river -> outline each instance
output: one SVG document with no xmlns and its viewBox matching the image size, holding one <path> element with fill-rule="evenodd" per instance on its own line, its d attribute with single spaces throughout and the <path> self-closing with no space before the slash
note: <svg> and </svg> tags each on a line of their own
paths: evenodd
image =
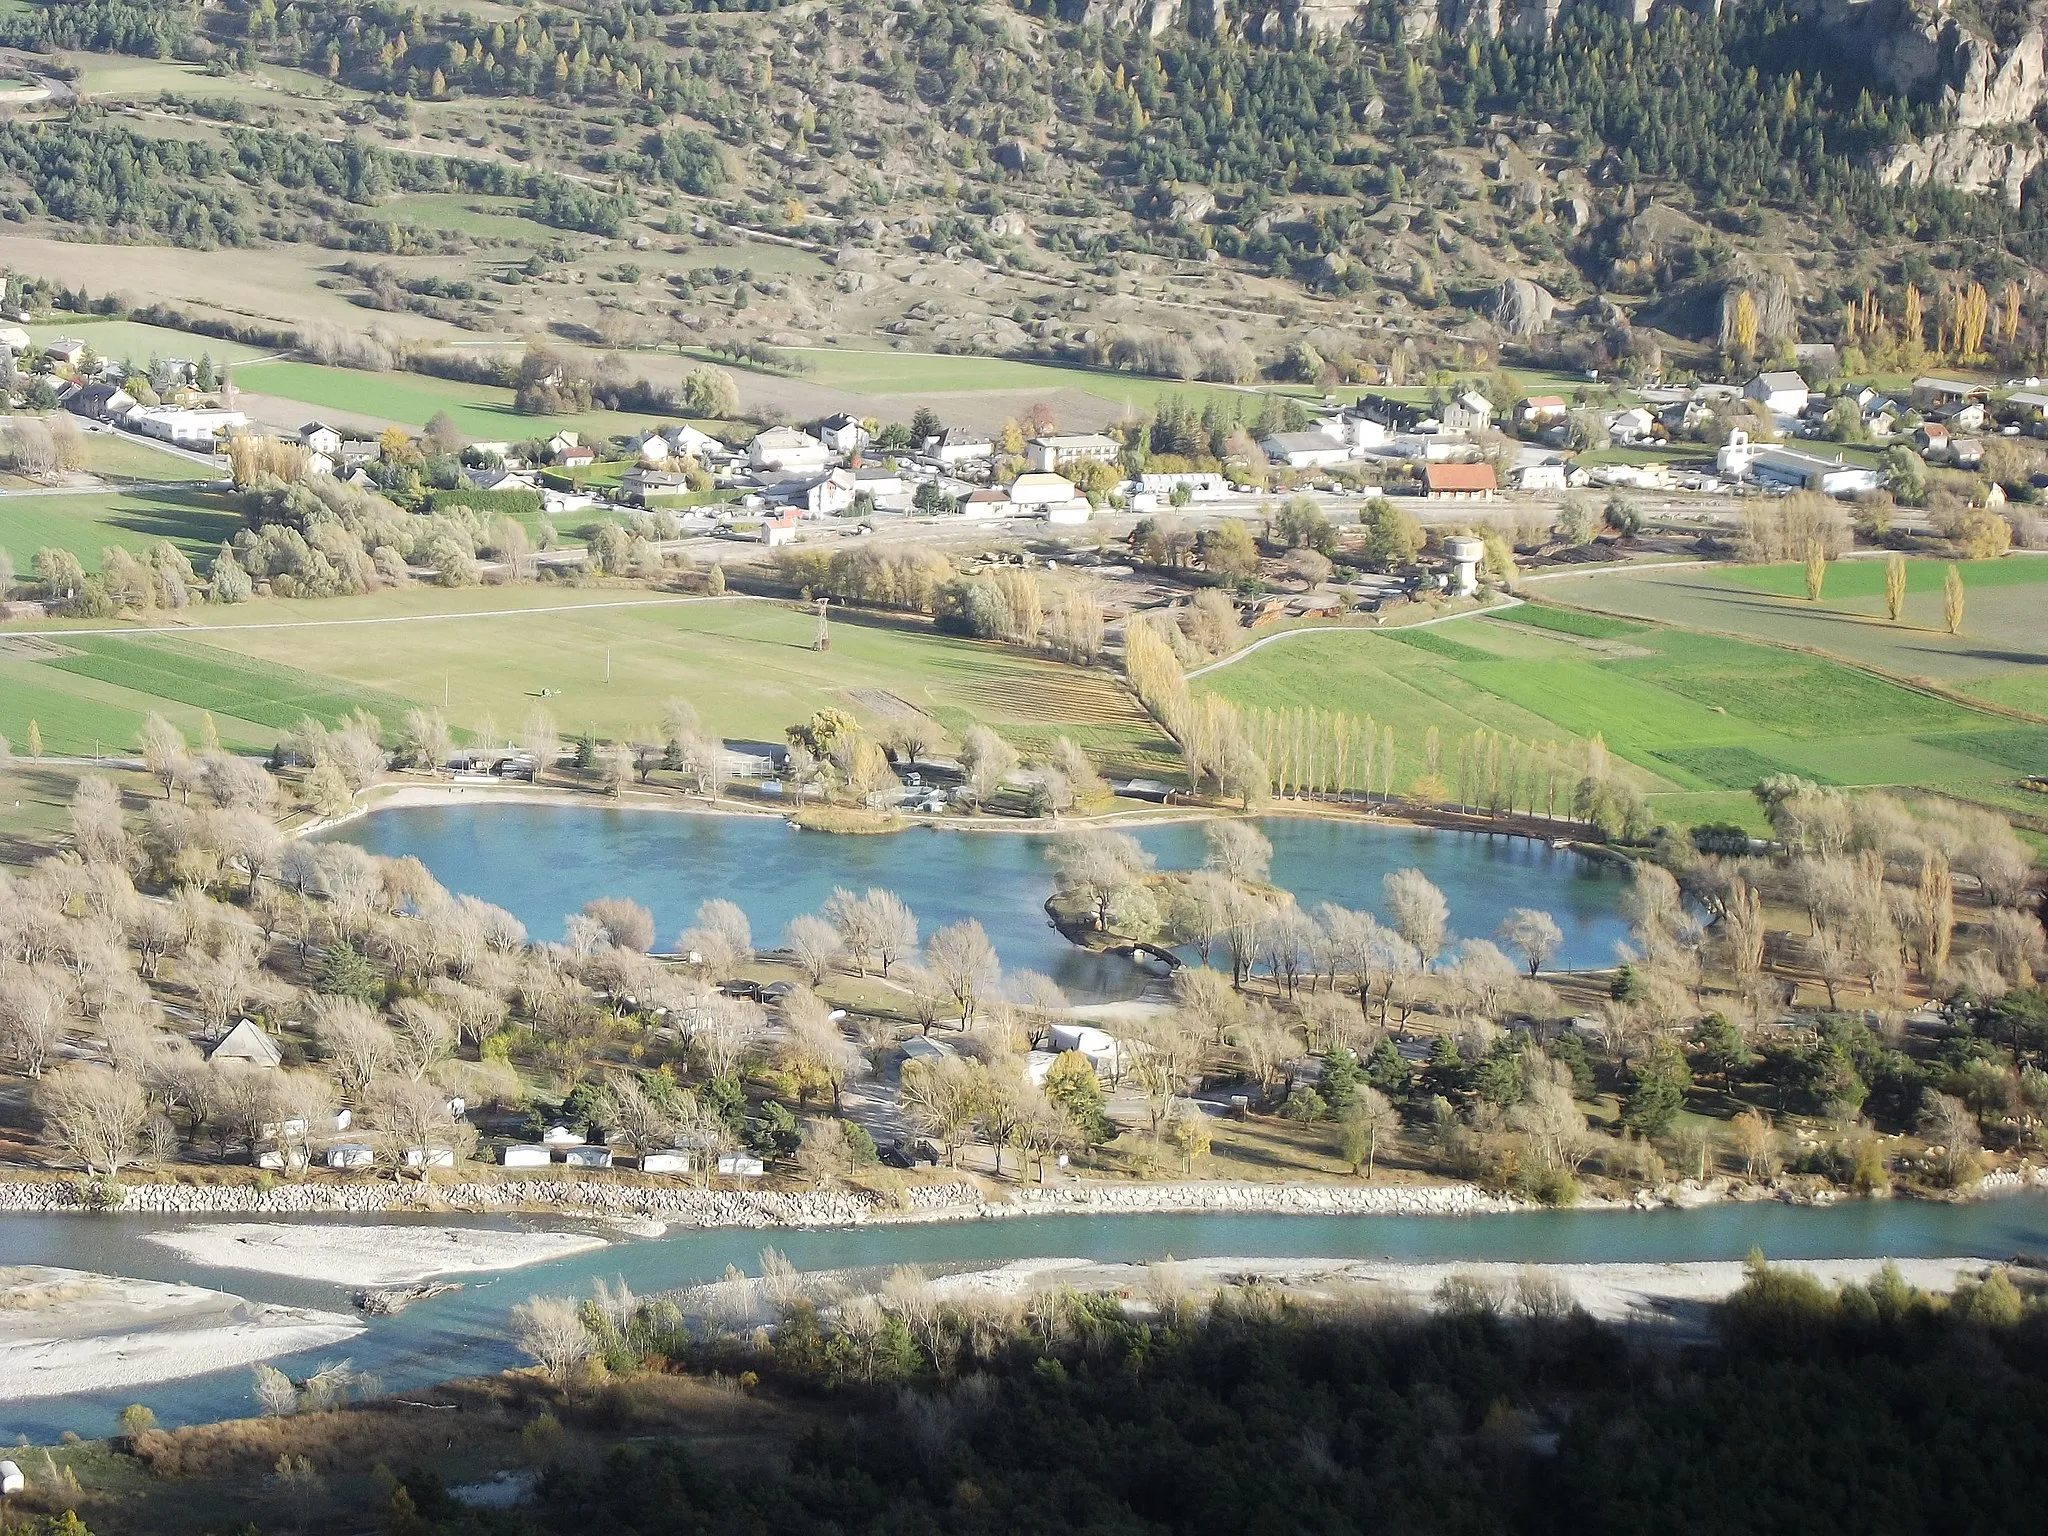
<svg viewBox="0 0 2048 1536">
<path fill-rule="evenodd" d="M 382 856 L 416 855 L 449 890 L 487 899 L 515 913 L 537 939 L 561 937 L 565 917 L 596 896 L 631 897 L 654 913 L 660 944 L 670 944 L 706 898 L 731 898 L 748 912 L 757 946 L 776 947 L 790 918 L 819 909 L 835 886 L 890 888 L 912 906 L 924 934 L 970 916 L 982 922 L 1007 970 L 1032 970 L 1051 976 L 1079 1002 L 1136 995 L 1145 980 L 1127 961 L 1078 951 L 1049 926 L 1042 905 L 1052 887 L 1043 835 L 914 827 L 889 835 L 849 836 L 799 831 L 779 817 L 694 815 L 652 810 L 473 802 L 380 810 L 329 833 Z M 1321 901 L 1380 912 L 1382 876 L 1410 865 L 1422 870 L 1447 896 L 1453 935 L 1490 938 L 1509 910 L 1526 905 L 1550 911 L 1565 934 L 1555 965 L 1576 970 L 1610 965 L 1627 928 L 1616 911 L 1624 877 L 1609 864 L 1530 839 L 1363 821 L 1275 816 L 1258 823 L 1275 848 L 1271 878 L 1311 911 Z M 1130 828 L 1161 869 L 1199 868 L 1205 852 L 1202 824 L 1190 821 Z"/>
<path fill-rule="evenodd" d="M 2048 1251 L 2048 1195 L 2030 1193 L 1966 1204 L 1874 1200 L 1817 1208 L 1775 1204 L 1727 1204 L 1680 1211 L 1540 1211 L 1466 1218 L 1230 1215 L 1085 1215 L 800 1231 L 690 1230 L 655 1239 L 621 1240 L 606 1249 L 499 1274 L 465 1277 L 465 1288 L 417 1303 L 395 1317 L 371 1319 L 367 1333 L 343 1345 L 275 1363 L 301 1377 L 326 1359 L 346 1357 L 396 1391 L 521 1363 L 506 1338 L 509 1307 L 535 1293 L 587 1295 L 594 1278 L 622 1277 L 641 1295 L 717 1278 L 729 1263 L 756 1274 L 761 1247 L 776 1246 L 804 1269 L 925 1265 L 935 1269 L 972 1267 L 1043 1255 L 1140 1262 L 1165 1257 L 1318 1256 L 1454 1262 L 1674 1262 L 1739 1259 L 1757 1247 L 1774 1259 L 1973 1256 L 1995 1259 Z M 145 1231 L 190 1225 L 192 1218 L 55 1215 L 0 1217 L 0 1254 L 5 1260 L 207 1285 L 258 1300 L 344 1310 L 350 1293 L 341 1287 L 194 1266 L 137 1237 Z M 66 1428 L 90 1435 L 108 1432 L 121 1406 L 139 1399 L 169 1425 L 252 1413 L 249 1370 L 237 1369 L 178 1382 L 0 1406 L 0 1438 L 23 1433 L 44 1444 Z M 512 1217 L 385 1217 L 377 1220 L 503 1228 Z M 565 1220 L 533 1224 L 588 1229 Z"/>
</svg>

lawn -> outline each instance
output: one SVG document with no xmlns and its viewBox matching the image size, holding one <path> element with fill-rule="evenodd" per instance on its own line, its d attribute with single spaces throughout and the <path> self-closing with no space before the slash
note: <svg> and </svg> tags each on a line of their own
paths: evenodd
<svg viewBox="0 0 2048 1536">
<path fill-rule="evenodd" d="M 488 197 L 465 193 L 426 194 L 399 197 L 376 206 L 379 216 L 428 228 L 521 240 L 535 238 L 549 231 L 528 217 L 529 200 L 511 197 Z"/>
<path fill-rule="evenodd" d="M 1960 564 L 1967 605 L 1962 634 L 1950 637 L 1944 628 L 1942 591 L 1949 562 L 1919 559 L 1908 561 L 1908 596 L 1900 625 L 1883 618 L 1883 562 L 1863 558 L 1832 563 L 1818 604 L 1805 601 L 1802 569 L 1789 565 L 1659 572 L 1648 570 L 1547 579 L 1535 586 L 1542 596 L 1576 606 L 1810 647 L 1905 678 L 1928 679 L 1993 701 L 2048 716 L 2048 557 L 2015 554 L 2000 561 Z"/>
<path fill-rule="evenodd" d="M 209 560 L 220 544 L 245 525 L 222 491 L 201 488 L 136 486 L 116 492 L 77 494 L 11 494 L 0 498 L 0 547 L 8 551 L 24 579 L 35 551 L 46 546 L 71 551 L 90 570 L 97 570 L 102 549 L 112 544 L 138 551 L 167 538 L 196 561 Z M 197 466 L 185 464 L 187 471 L 197 473 Z M 153 451 L 130 445 L 145 454 Z"/>
<path fill-rule="evenodd" d="M 1243 401 L 1247 414 L 1257 414 L 1264 393 L 1310 396 L 1316 392 L 1291 386 L 1269 391 L 1163 379 L 1083 367 L 989 357 L 811 347 L 787 350 L 807 366 L 801 380 L 862 395 L 917 397 L 943 412 L 943 402 L 950 397 L 995 393 L 1049 396 L 1059 391 L 1078 391 L 1118 405 L 1154 408 L 1163 397 L 1186 396 L 1200 403 L 1218 393 Z M 707 353 L 695 354 L 700 360 L 731 368 L 733 363 Z"/>
<path fill-rule="evenodd" d="M 1789 770 L 1828 784 L 1950 785 L 1966 792 L 2010 779 L 2043 744 L 2029 728 L 1829 661 L 1710 635 L 1644 626 L 1619 626 L 1621 633 L 1578 634 L 1573 628 L 1607 630 L 1615 621 L 1587 623 L 1519 608 L 1506 614 L 1406 633 L 1323 631 L 1267 648 L 1201 679 L 1197 686 L 1250 706 L 1311 707 L 1369 714 L 1395 731 L 1404 779 L 1420 772 L 1426 731 L 1435 725 L 1445 746 L 1479 726 L 1533 742 L 1602 736 L 1615 756 L 1640 768 L 1660 810 L 1697 816 L 1731 794 L 1725 819 L 1744 820 L 1738 797 L 1763 776 Z"/>
<path fill-rule="evenodd" d="M 464 436 L 481 441 L 517 441 L 572 427 L 600 440 L 629 433 L 648 425 L 646 417 L 600 411 L 559 418 L 522 415 L 514 409 L 512 390 L 486 385 L 462 383 L 414 373 L 372 373 L 309 363 L 276 360 L 235 369 L 235 382 L 247 391 L 303 404 L 317 409 L 420 428 L 436 413 L 445 412 Z"/>
<path fill-rule="evenodd" d="M 331 725 L 360 708 L 378 716 L 388 728 L 395 727 L 414 701 L 393 694 L 338 682 L 334 678 L 235 655 L 214 646 L 161 635 L 95 636 L 68 638 L 61 648 L 69 653 L 42 663 L 57 670 L 105 682 L 282 733 L 309 715 Z"/>
<path fill-rule="evenodd" d="M 836 622 L 829 652 L 813 651 L 814 618 L 806 611 L 776 603 L 728 600 L 680 603 L 637 603 L 596 609 L 362 626 L 215 627 L 204 632 L 205 645 L 390 694 L 436 703 L 446 696 L 452 722 L 470 731 L 514 732 L 534 708 L 545 707 L 563 732 L 652 740 L 666 698 L 689 698 L 709 726 L 730 737 L 773 740 L 820 708 L 838 707 L 877 727 L 908 706 L 930 714 L 955 736 L 977 721 L 988 722 L 1027 751 L 1067 732 L 1111 763 L 1160 766 L 1166 744 L 1109 677 L 908 626 Z"/>
<path fill-rule="evenodd" d="M 115 769 L 84 769 L 74 766 L 17 759 L 0 769 L 0 865 L 27 866 L 56 851 L 61 840 L 69 835 L 69 802 L 79 777 L 86 772 L 102 773 L 119 784 L 128 808 L 139 811 L 159 793 L 153 781 L 138 771 Z"/>
<path fill-rule="evenodd" d="M 158 448 L 145 441 L 111 432 L 90 432 L 83 435 L 85 456 L 84 469 L 109 480 L 160 483 L 181 483 L 214 479 L 206 468 L 191 459 Z"/>
<path fill-rule="evenodd" d="M 202 355 L 210 355 L 216 363 L 241 363 L 254 358 L 276 355 L 274 351 L 188 332 L 126 320 L 98 320 L 67 316 L 60 322 L 27 326 L 33 341 L 42 346 L 61 336 L 83 341 L 102 357 L 118 358 L 138 369 L 145 369 L 152 355 L 198 362 Z"/>
</svg>

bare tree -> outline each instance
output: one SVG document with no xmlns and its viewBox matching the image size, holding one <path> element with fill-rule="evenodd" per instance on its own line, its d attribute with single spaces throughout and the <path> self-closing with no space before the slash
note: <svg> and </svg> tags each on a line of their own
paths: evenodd
<svg viewBox="0 0 2048 1536">
<path fill-rule="evenodd" d="M 843 947 L 839 932 L 832 923 L 816 915 L 804 914 L 792 919 L 785 928 L 784 944 L 811 984 L 816 987 L 830 972 Z"/>
<path fill-rule="evenodd" d="M 1243 883 L 1265 883 L 1269 876 L 1273 850 L 1271 843 L 1254 823 L 1244 821 L 1217 819 L 1208 822 L 1204 829 L 1209 851 L 1205 862 L 1207 867 L 1231 880 Z"/>
<path fill-rule="evenodd" d="M 996 953 L 979 921 L 969 918 L 936 931 L 926 945 L 926 966 L 945 986 L 959 1006 L 963 1025 L 972 1028 L 978 1000 L 1000 982 L 1000 965 Z"/>
<path fill-rule="evenodd" d="M 314 1034 L 344 1096 L 359 1102 L 378 1073 L 391 1065 L 399 1053 L 390 1028 L 371 1010 L 356 999 L 324 997 L 315 1006 Z"/>
<path fill-rule="evenodd" d="M 1976 1167 L 1976 1154 L 1981 1141 L 1976 1117 L 1960 1098 L 1930 1089 L 1924 1092 L 1917 1130 L 1929 1144 L 1929 1154 L 1944 1181 L 1953 1187 L 1970 1182 Z"/>
<path fill-rule="evenodd" d="M 766 1016 L 760 1006 L 749 1001 L 719 996 L 708 1001 L 691 1031 L 690 1048 L 703 1075 L 714 1082 L 733 1078 L 766 1032 Z"/>
<path fill-rule="evenodd" d="M 831 1090 L 834 1113 L 839 1113 L 841 1092 L 846 1076 L 861 1071 L 867 1060 L 844 1035 L 829 1005 L 808 988 L 797 988 L 784 998 L 782 1008 L 785 1026 L 784 1052 L 799 1069 L 824 1080 Z"/>
<path fill-rule="evenodd" d="M 1525 907 L 1518 907 L 1510 911 L 1497 930 L 1497 936 L 1503 945 L 1519 954 L 1533 979 L 1563 945 L 1563 932 L 1549 912 Z"/>
<path fill-rule="evenodd" d="M 534 1360 L 551 1381 L 563 1385 L 594 1352 L 594 1343 L 582 1320 L 580 1306 L 571 1298 L 534 1296 L 512 1308 L 511 1319 L 514 1335 L 520 1349 Z"/>
<path fill-rule="evenodd" d="M 630 951 L 643 954 L 651 950 L 655 937 L 654 918 L 642 904 L 624 898 L 600 897 L 587 902 L 582 910 L 582 915 L 592 920 L 602 932 L 605 942 Z"/>
<path fill-rule="evenodd" d="M 67 1065 L 39 1083 L 35 1099 L 51 1138 L 93 1171 L 114 1180 L 131 1157 L 148 1114 L 146 1097 L 134 1073 L 77 1062 Z"/>
<path fill-rule="evenodd" d="M 391 1032 L 394 1045 L 393 1063 L 414 1082 L 424 1078 L 430 1069 L 453 1053 L 457 1035 L 455 1023 L 437 1007 L 416 997 L 399 1000 L 393 1009 L 394 1023 Z"/>
<path fill-rule="evenodd" d="M 1417 869 L 1409 868 L 1387 874 L 1383 879 L 1383 893 L 1396 930 L 1418 951 L 1425 965 L 1433 964 L 1443 945 L 1448 930 L 1449 908 L 1442 892 Z"/>
<path fill-rule="evenodd" d="M 0 965 L 0 1041 L 24 1073 L 32 1078 L 41 1078 L 50 1055 L 65 1034 L 64 989 L 61 975 L 44 966 Z"/>
</svg>

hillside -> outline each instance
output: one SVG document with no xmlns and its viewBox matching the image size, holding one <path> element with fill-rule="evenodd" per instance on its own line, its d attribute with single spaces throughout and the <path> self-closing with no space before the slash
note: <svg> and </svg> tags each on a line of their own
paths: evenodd
<svg viewBox="0 0 2048 1536">
<path fill-rule="evenodd" d="M 1908 370 L 1936 361 L 2034 367 L 2043 347 L 2040 115 L 2048 76 L 2035 8 L 1998 0 L 1927 11 L 1912 0 L 1760 0 L 1708 14 L 1632 0 L 1600 5 L 1531 0 L 1170 6 L 1163 0 L 800 2 L 728 13 L 677 0 L 450 7 L 313 0 L 20 0 L 0 13 L 0 67 L 19 77 L 0 128 L 0 258 L 33 275 L 275 323 L 372 327 L 419 342 L 563 340 L 605 348 L 858 346 L 1046 358 L 1189 380 L 1393 381 L 1497 360 L 1639 375 L 1748 367 L 1800 341 L 1858 347 L 1869 367 Z M 238 257 L 156 284 L 155 258 L 115 248 L 78 260 L 74 243 L 297 252 L 306 297 L 237 285 Z"/>
</svg>

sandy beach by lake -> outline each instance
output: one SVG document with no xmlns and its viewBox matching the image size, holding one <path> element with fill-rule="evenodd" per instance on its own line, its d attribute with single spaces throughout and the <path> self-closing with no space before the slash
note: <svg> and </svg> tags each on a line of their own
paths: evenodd
<svg viewBox="0 0 2048 1536">
<path fill-rule="evenodd" d="M 509 1269 L 559 1259 L 605 1246 L 605 1239 L 596 1235 L 561 1232 L 320 1223 L 204 1223 L 177 1230 L 144 1234 L 141 1240 L 172 1250 L 198 1266 L 246 1270 L 273 1276 L 365 1287 L 407 1286 L 446 1275 Z"/>
<path fill-rule="evenodd" d="M 0 1271 L 0 1402 L 16 1402 L 125 1388 L 185 1378 L 339 1343 L 363 1333 L 363 1323 L 341 1314 L 250 1302 L 228 1293 L 187 1285 L 116 1277 L 44 1266 L 11 1266 Z"/>
</svg>

